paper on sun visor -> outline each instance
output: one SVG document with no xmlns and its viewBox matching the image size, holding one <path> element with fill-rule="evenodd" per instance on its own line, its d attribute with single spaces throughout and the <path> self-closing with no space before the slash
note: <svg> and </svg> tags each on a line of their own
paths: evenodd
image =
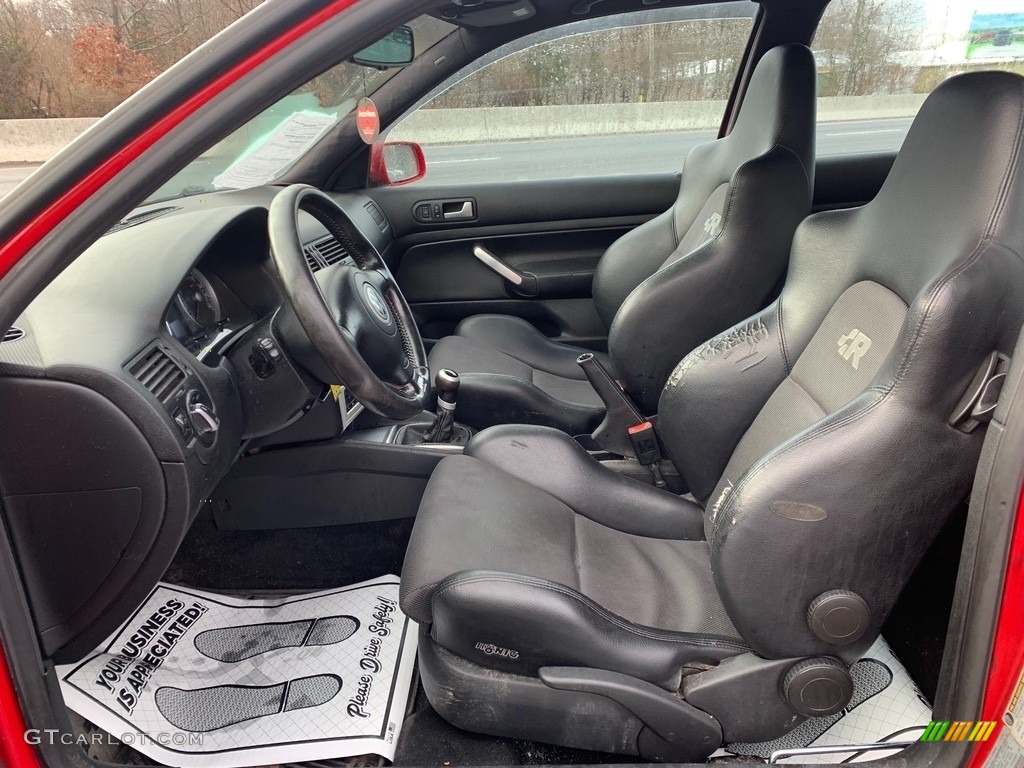
<svg viewBox="0 0 1024 768">
<path fill-rule="evenodd" d="M 213 180 L 216 188 L 244 189 L 269 183 L 290 164 L 306 152 L 338 120 L 336 115 L 303 111 L 291 115 L 265 138 L 261 143 L 230 166 Z"/>
<path fill-rule="evenodd" d="M 398 577 L 389 576 L 350 587 L 274 600 L 248 600 L 160 584 L 131 619 L 100 648 L 82 662 L 57 668 L 66 705 L 94 724 L 156 761 L 179 768 L 227 768 L 330 759 L 372 753 L 393 759 L 411 685 L 417 637 L 415 626 L 398 608 Z"/>
</svg>

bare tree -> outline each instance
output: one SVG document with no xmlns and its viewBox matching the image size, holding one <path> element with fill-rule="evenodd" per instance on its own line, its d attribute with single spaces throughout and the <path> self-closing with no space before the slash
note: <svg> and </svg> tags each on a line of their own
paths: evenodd
<svg viewBox="0 0 1024 768">
<path fill-rule="evenodd" d="M 11 0 L 0 0 L 0 118 L 26 117 L 31 115 L 30 104 L 21 85 L 27 80 L 31 66 L 31 59 L 25 37 L 24 22 L 24 12 Z"/>
<path fill-rule="evenodd" d="M 707 19 L 653 24 L 600 31 L 573 36 L 534 46 L 505 58 L 465 79 L 431 104 L 435 107 L 460 107 L 566 105 L 680 101 L 728 98 L 750 31 L 750 19 Z"/>
<path fill-rule="evenodd" d="M 919 66 L 911 57 L 920 46 L 922 32 L 920 6 L 916 0 L 832 0 L 821 21 L 814 43 L 819 66 L 820 92 L 826 96 L 851 96 L 907 92 L 912 91 Z"/>
</svg>

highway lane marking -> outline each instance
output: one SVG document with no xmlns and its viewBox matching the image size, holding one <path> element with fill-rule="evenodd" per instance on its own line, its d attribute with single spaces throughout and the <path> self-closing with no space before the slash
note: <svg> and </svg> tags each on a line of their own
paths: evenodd
<svg viewBox="0 0 1024 768">
<path fill-rule="evenodd" d="M 825 136 L 830 137 L 839 137 L 848 136 L 867 135 L 893 133 L 905 133 L 908 129 L 898 128 L 893 129 L 883 129 L 860 131 L 846 131 L 835 133 L 826 133 Z"/>
<path fill-rule="evenodd" d="M 428 161 L 433 165 L 456 163 L 476 162 L 485 161 L 496 161 L 501 159 L 498 157 L 485 157 L 481 158 L 467 158 L 443 160 L 434 160 Z"/>
</svg>

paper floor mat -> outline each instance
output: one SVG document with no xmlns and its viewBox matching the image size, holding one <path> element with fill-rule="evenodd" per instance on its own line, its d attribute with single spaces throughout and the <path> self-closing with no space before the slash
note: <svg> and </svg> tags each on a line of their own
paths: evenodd
<svg viewBox="0 0 1024 768">
<path fill-rule="evenodd" d="M 247 600 L 160 584 L 130 620 L 97 651 L 78 664 L 58 668 L 63 696 L 70 709 L 154 760 L 179 768 L 228 768 L 325 759 L 375 753 L 392 760 L 411 685 L 418 632 L 398 607 L 399 578 L 391 576 L 344 588 L 272 600 Z"/>
<path fill-rule="evenodd" d="M 719 756 L 731 754 L 760 757 L 766 760 L 777 750 L 822 746 L 872 743 L 886 741 L 913 741 L 920 737 L 930 721 L 932 708 L 886 642 L 880 637 L 851 669 L 854 686 L 853 698 L 847 708 L 833 716 L 809 719 L 784 736 L 774 741 L 756 744 L 732 744 L 717 752 Z M 779 763 L 820 764 L 875 760 L 895 754 L 897 750 L 883 750 L 861 753 L 849 752 L 825 755 L 811 755 L 782 759 Z"/>
</svg>

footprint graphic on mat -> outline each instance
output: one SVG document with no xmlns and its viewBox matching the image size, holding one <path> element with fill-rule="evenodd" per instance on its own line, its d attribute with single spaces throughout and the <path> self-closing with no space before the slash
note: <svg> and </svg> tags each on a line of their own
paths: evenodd
<svg viewBox="0 0 1024 768">
<path fill-rule="evenodd" d="M 196 649 L 203 655 L 218 661 L 231 663 L 241 661 L 263 653 L 284 648 L 322 646 L 337 644 L 351 637 L 360 625 L 355 617 L 347 615 L 329 617 L 291 622 L 244 625 L 207 630 L 197 635 L 194 642 Z"/>
<path fill-rule="evenodd" d="M 261 717 L 324 705 L 335 697 L 343 687 L 341 677 L 330 674 L 312 676 L 270 686 L 252 686 L 228 685 L 192 690 L 161 686 L 155 693 L 155 701 L 159 711 L 167 721 L 182 731 L 195 732 L 207 732 Z"/>
</svg>

